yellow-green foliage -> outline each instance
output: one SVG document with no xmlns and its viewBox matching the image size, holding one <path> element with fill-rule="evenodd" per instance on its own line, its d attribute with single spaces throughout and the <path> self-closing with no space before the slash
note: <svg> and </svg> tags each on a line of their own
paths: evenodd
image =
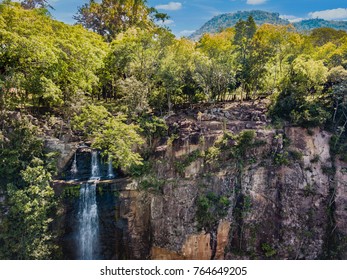
<svg viewBox="0 0 347 280">
<path fill-rule="evenodd" d="M 24 10 L 17 2 L 8 4 L 0 4 L 0 43 L 1 47 L 0 58 L 0 64 L 3 69 L 1 78 L 2 86 L 2 92 L 6 94 L 7 104 L 11 101 L 15 104 L 29 102 L 36 106 L 59 106 L 68 101 L 73 99 L 82 92 L 91 93 L 98 83 L 96 72 L 102 65 L 102 60 L 107 50 L 107 46 L 99 35 L 88 31 L 80 26 L 71 26 L 54 20 L 40 9 Z M 10 88 L 16 88 L 17 96 L 9 93 Z"/>
<path fill-rule="evenodd" d="M 88 105 L 89 106 L 83 107 L 80 114 L 76 114 L 73 120 L 74 127 L 83 131 L 86 137 L 93 140 L 92 147 L 103 151 L 103 155 L 111 158 L 115 167 L 120 167 L 127 169 L 134 165 L 138 165 L 142 164 L 142 159 L 140 155 L 133 150 L 137 147 L 145 142 L 143 140 L 138 133 L 139 126 L 132 124 L 125 124 L 126 118 L 124 115 L 113 116 L 108 112 L 106 108 L 102 106 Z"/>
</svg>

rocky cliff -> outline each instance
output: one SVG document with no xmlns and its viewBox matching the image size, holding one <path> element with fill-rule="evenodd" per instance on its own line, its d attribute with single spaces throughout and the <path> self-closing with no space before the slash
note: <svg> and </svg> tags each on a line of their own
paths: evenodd
<svg viewBox="0 0 347 280">
<path fill-rule="evenodd" d="M 136 258 L 170 259 L 301 259 L 346 258 L 346 242 L 347 230 L 346 223 L 347 207 L 346 189 L 347 164 L 334 159 L 330 154 L 329 142 L 330 134 L 319 129 L 306 129 L 298 127 L 287 127 L 273 128 L 267 119 L 265 104 L 235 104 L 206 108 L 202 111 L 188 109 L 185 114 L 169 117 L 168 122 L 172 135 L 165 145 L 156 148 L 155 156 L 151 157 L 152 168 L 142 177 L 133 180 L 132 184 L 137 186 L 139 193 L 132 202 L 128 215 L 130 239 L 137 250 Z M 147 238 L 142 235 L 145 231 Z"/>
<path fill-rule="evenodd" d="M 111 182 L 104 185 L 117 190 L 117 200 L 99 197 L 100 204 L 107 200 L 107 206 L 103 207 L 109 215 L 101 220 L 107 227 L 103 235 L 116 243 L 106 242 L 104 248 L 110 258 L 153 259 L 347 259 L 347 163 L 337 160 L 330 153 L 330 134 L 318 128 L 308 129 L 283 125 L 274 128 L 266 114 L 267 103 L 260 101 L 252 103 L 236 103 L 185 110 L 168 118 L 169 137 L 156 142 L 163 144 L 154 148 L 150 158 L 144 165 L 141 176 L 129 178 L 121 183 Z M 69 240 L 69 228 L 73 223 L 69 218 L 73 203 L 65 202 L 65 213 L 62 219 L 68 225 L 65 229 L 65 239 Z M 71 160 L 71 154 L 60 153 Z M 103 186 L 101 182 L 99 189 L 102 195 Z M 61 162 L 68 161 L 62 155 Z M 77 158 L 84 157 L 82 152 Z M 68 256 L 73 258 L 73 251 Z"/>
</svg>

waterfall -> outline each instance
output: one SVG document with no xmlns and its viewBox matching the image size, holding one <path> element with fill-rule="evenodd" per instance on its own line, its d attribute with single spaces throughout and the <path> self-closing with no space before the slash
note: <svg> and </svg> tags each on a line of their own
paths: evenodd
<svg viewBox="0 0 347 280">
<path fill-rule="evenodd" d="M 108 165 L 108 177 L 109 179 L 113 179 L 115 177 L 113 169 L 112 160 L 109 156 Z"/>
<path fill-rule="evenodd" d="M 78 172 L 77 161 L 77 154 L 75 151 L 74 160 L 72 164 L 70 172 L 71 172 L 72 179 L 76 179 L 76 176 Z"/>
<path fill-rule="evenodd" d="M 98 157 L 98 152 L 96 151 L 92 151 L 91 168 L 91 176 L 90 180 L 100 180 L 100 171 Z"/>
<path fill-rule="evenodd" d="M 83 260 L 91 260 L 97 258 L 98 241 L 99 231 L 99 227 L 98 212 L 96 200 L 96 184 L 86 183 L 81 187 L 80 192 L 80 196 L 78 216 L 79 229 L 78 234 L 78 238 L 79 258 Z"/>
<path fill-rule="evenodd" d="M 96 181 L 100 179 L 100 171 L 97 151 L 92 151 L 91 170 L 91 174 L 90 181 L 82 186 L 80 190 L 79 202 L 78 221 L 78 238 L 79 258 L 83 260 L 88 260 L 97 259 L 98 257 L 97 250 L 98 252 L 99 234 L 99 228 L 98 209 L 96 199 Z"/>
</svg>

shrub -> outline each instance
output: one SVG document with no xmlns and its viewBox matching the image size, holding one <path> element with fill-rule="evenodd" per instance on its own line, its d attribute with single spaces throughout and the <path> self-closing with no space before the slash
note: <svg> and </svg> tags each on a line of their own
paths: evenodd
<svg viewBox="0 0 347 280">
<path fill-rule="evenodd" d="M 303 153 L 295 150 L 290 150 L 289 153 L 291 157 L 294 161 L 297 161 L 302 160 L 303 156 Z"/>
<path fill-rule="evenodd" d="M 275 156 L 274 161 L 275 165 L 279 166 L 283 165 L 287 165 L 289 164 L 288 153 L 289 152 L 284 152 L 282 153 L 277 153 Z"/>
<path fill-rule="evenodd" d="M 197 201 L 197 217 L 198 225 L 199 229 L 204 229 L 208 231 L 218 224 L 219 220 L 223 218 L 227 215 L 230 204 L 228 197 L 222 195 L 218 195 L 212 192 L 210 192 L 205 195 L 200 196 Z"/>
<path fill-rule="evenodd" d="M 267 258 L 270 258 L 276 255 L 277 253 L 277 252 L 272 246 L 267 243 L 263 243 L 261 246 L 262 250 L 263 250 L 264 254 Z"/>
</svg>

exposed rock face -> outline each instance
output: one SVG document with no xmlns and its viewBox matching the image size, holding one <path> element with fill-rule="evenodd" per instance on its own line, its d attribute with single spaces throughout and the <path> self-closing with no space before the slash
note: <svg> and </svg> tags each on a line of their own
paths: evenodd
<svg viewBox="0 0 347 280">
<path fill-rule="evenodd" d="M 265 104 L 259 104 L 227 105 L 219 109 L 207 109 L 202 113 L 192 110 L 186 116 L 172 117 L 168 120 L 170 127 L 178 137 L 172 143 L 157 148 L 154 171 L 155 177 L 165 181 L 159 192 L 147 192 L 147 200 L 139 207 L 133 206 L 137 215 L 144 212 L 146 222 L 143 229 L 137 223 L 135 232 L 148 232 L 150 239 L 148 245 L 151 249 L 150 257 L 154 259 L 237 259 L 259 258 L 290 259 L 316 259 L 331 256 L 330 249 L 339 247 L 339 257 L 347 258 L 344 236 L 347 236 L 347 204 L 347 164 L 340 162 L 332 162 L 329 145 L 330 134 L 318 129 L 309 130 L 297 127 L 287 127 L 283 129 L 275 129 L 270 127 L 265 114 Z M 225 131 L 237 134 L 245 130 L 255 130 L 259 146 L 248 148 L 244 158 L 230 158 L 217 166 L 209 163 L 201 156 L 189 160 L 196 151 L 207 151 Z M 212 192 L 221 197 L 227 197 L 229 205 L 224 217 L 206 231 L 201 231 L 198 222 L 198 200 L 200 195 Z M 338 232 L 337 244 L 333 244 L 329 236 Z M 237 144 L 230 142 L 230 148 Z M 228 149 L 221 152 L 228 155 Z M 336 168 L 336 174 L 332 171 Z"/>
<path fill-rule="evenodd" d="M 126 245 L 128 259 L 145 259 L 149 258 L 150 252 L 150 241 L 151 235 L 150 228 L 151 230 L 150 219 L 150 204 L 147 197 L 146 193 L 140 193 L 137 191 L 132 190 L 128 191 L 122 191 L 120 194 L 119 217 L 121 219 L 126 223 L 126 227 L 123 231 L 124 242 Z"/>
<path fill-rule="evenodd" d="M 192 235 L 196 233 L 195 214 L 195 200 L 198 194 L 196 185 L 195 187 L 193 182 L 178 182 L 182 184 L 178 185 L 174 183 L 170 183 L 163 188 L 163 195 L 157 195 L 152 198 L 151 203 L 151 223 L 152 241 L 155 246 L 162 247 L 178 253 L 185 242 L 188 235 Z"/>
<path fill-rule="evenodd" d="M 56 138 L 51 137 L 53 138 L 49 138 L 45 139 L 45 147 L 47 151 L 52 152 L 57 152 L 59 153 L 57 161 L 57 167 L 60 174 L 63 170 L 68 164 L 68 163 L 73 157 L 77 149 L 78 143 L 67 143 Z"/>
<path fill-rule="evenodd" d="M 243 239 L 239 249 L 250 253 L 255 253 L 260 249 L 264 250 L 264 254 L 272 257 L 296 259 L 298 258 L 311 259 L 317 258 L 322 254 L 328 216 L 327 212 L 329 200 L 329 176 L 323 173 L 322 162 L 331 167 L 331 161 L 329 157 L 329 137 L 327 133 L 315 130 L 312 136 L 308 135 L 305 129 L 291 127 L 286 129 L 285 134 L 290 143 L 289 150 L 299 153 L 303 157 L 285 166 L 275 167 L 269 161 L 267 166 L 251 165 L 245 170 L 241 184 L 244 194 L 250 196 L 250 209 L 245 215 L 242 226 L 243 235 L 237 237 Z M 316 155 L 319 155 L 319 160 L 315 162 Z"/>
<path fill-rule="evenodd" d="M 329 146 L 330 134 L 317 128 L 309 130 L 297 127 L 272 128 L 266 114 L 266 103 L 245 103 L 241 104 L 227 104 L 218 108 L 210 107 L 203 110 L 191 109 L 178 116 L 171 116 L 167 121 L 171 135 L 176 136 L 159 142 L 163 145 L 156 147 L 151 160 L 153 167 L 142 178 L 126 181 L 116 187 L 120 195 L 113 201 L 101 196 L 99 201 L 108 201 L 101 210 L 104 214 L 103 223 L 106 227 L 102 237 L 108 239 L 102 249 L 109 258 L 182 260 L 180 259 L 296 259 L 347 258 L 347 163 L 332 159 Z M 256 137 L 241 152 L 237 136 L 222 140 L 226 132 L 236 135 L 251 129 Z M 65 159 L 72 158 L 75 149 L 60 142 L 53 141 L 51 146 L 62 150 Z M 84 159 L 88 167 L 91 161 Z M 217 146 L 222 141 L 224 146 Z M 67 227 L 72 227 L 73 220 Z M 147 180 L 146 187 L 142 183 Z"/>
<path fill-rule="evenodd" d="M 341 255 L 337 256 L 343 259 L 347 259 L 347 199 L 347 163 L 337 160 L 336 163 L 336 174 L 335 179 L 336 189 L 334 189 L 335 200 L 335 205 L 336 209 L 334 218 L 336 222 L 336 227 L 331 230 L 336 230 L 335 234 L 337 235 L 337 240 L 335 240 L 337 248 L 333 248 Z"/>
<path fill-rule="evenodd" d="M 219 224 L 217 232 L 217 245 L 215 259 L 218 260 L 223 260 L 225 255 L 225 249 L 227 246 L 229 242 L 229 234 L 231 225 L 230 222 L 226 221 L 223 221 L 219 223 Z"/>
</svg>

